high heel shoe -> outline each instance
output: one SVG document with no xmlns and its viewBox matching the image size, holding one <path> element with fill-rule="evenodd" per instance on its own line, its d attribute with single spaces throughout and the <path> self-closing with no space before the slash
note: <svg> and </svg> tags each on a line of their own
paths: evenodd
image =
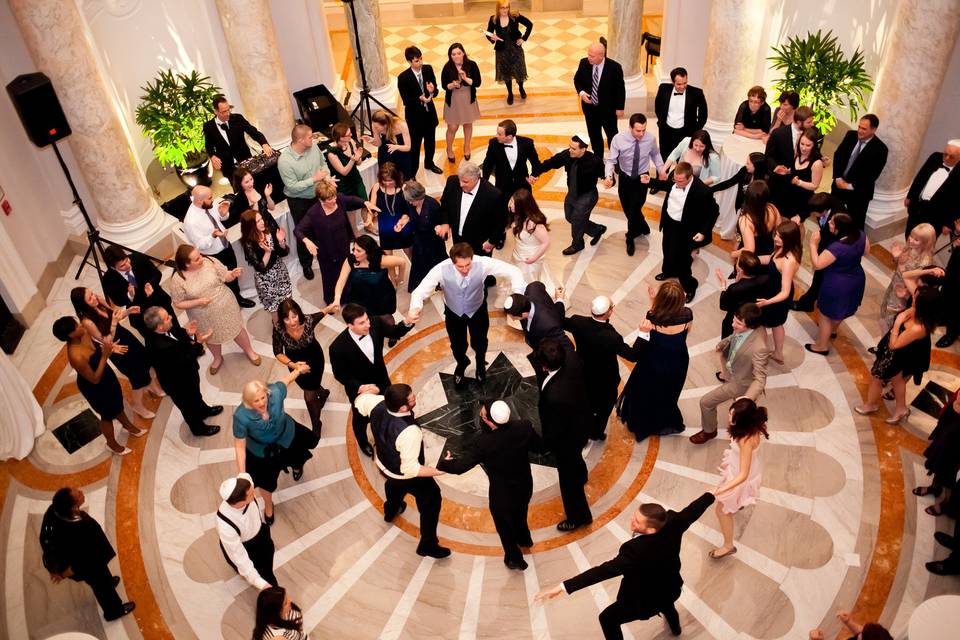
<svg viewBox="0 0 960 640">
<path fill-rule="evenodd" d="M 900 422 L 909 417 L 911 411 L 908 407 L 905 412 L 899 415 L 893 416 L 885 420 L 885 423 L 893 425 L 897 425 L 901 423 Z"/>
<path fill-rule="evenodd" d="M 120 457 L 125 456 L 132 453 L 132 449 L 127 447 L 123 447 L 121 451 L 116 451 L 109 447 L 108 448 L 112 454 Z"/>
<path fill-rule="evenodd" d="M 147 420 L 150 420 L 156 417 L 155 413 L 149 410 L 144 407 L 134 407 L 132 410 L 135 414 Z"/>
<path fill-rule="evenodd" d="M 248 361 L 255 366 L 259 366 L 263 363 L 261 359 L 258 355 L 255 359 L 250 359 L 248 355 Z"/>
<path fill-rule="evenodd" d="M 455 163 L 455 157 L 449 156 L 447 156 L 447 161 L 452 164 Z"/>
<path fill-rule="evenodd" d="M 128 429 L 128 433 L 133 437 L 139 438 L 145 436 L 149 433 L 148 429 L 140 429 L 137 431 L 129 431 Z"/>
<path fill-rule="evenodd" d="M 877 412 L 878 408 L 867 409 L 863 407 L 854 407 L 854 410 L 857 414 L 865 416 L 873 414 Z"/>
</svg>

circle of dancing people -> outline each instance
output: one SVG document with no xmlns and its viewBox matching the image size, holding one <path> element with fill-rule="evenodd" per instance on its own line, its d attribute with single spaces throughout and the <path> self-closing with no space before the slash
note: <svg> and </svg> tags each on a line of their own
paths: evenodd
<svg viewBox="0 0 960 640">
<path fill-rule="evenodd" d="M 108 247 L 102 294 L 79 286 L 70 294 L 77 315 L 53 323 L 110 451 L 123 456 L 132 450 L 116 441 L 115 420 L 134 438 L 148 434 L 129 417 L 154 418 L 143 397 L 170 397 L 194 437 L 214 436 L 221 428 L 205 421 L 225 410 L 202 397 L 198 358 L 210 350 L 209 376 L 227 366 L 221 346 L 233 340 L 253 366 L 260 365 L 240 312 L 257 304 L 240 292 L 239 280 L 249 265 L 259 304 L 272 316 L 273 357 L 290 372 L 276 382 L 246 382 L 232 420 L 237 474 L 220 484 L 216 526 L 224 561 L 259 592 L 254 637 L 304 637 L 303 616 L 273 573 L 274 492 L 281 472 L 298 482 L 321 439 L 326 357 L 315 332 L 327 315 L 340 314 L 345 327 L 328 346 L 331 372 L 349 398 L 354 442 L 384 478 L 384 521 L 395 522 L 413 495 L 419 517 L 418 555 L 440 559 L 452 554 L 436 534 L 443 495 L 436 477 L 481 467 L 489 480 L 489 506 L 508 570 L 524 571 L 534 539 L 526 519 L 533 486 L 529 454 L 549 453 L 555 458 L 564 515 L 555 528 L 565 534 L 592 525 L 583 447 L 603 440 L 614 413 L 636 440 L 687 432 L 693 446 L 717 438 L 720 406 L 729 437 L 716 486 L 679 510 L 642 503 L 630 518 L 632 534 L 615 558 L 536 594 L 540 602 L 622 575 L 618 598 L 599 615 L 605 638 L 621 638 L 621 624 L 662 614 L 672 633 L 679 634 L 680 554 L 682 534 L 714 504 L 722 540 L 708 555 L 717 562 L 737 552 L 733 526 L 738 511 L 756 502 L 761 486 L 768 413 L 760 403 L 770 366 L 785 367 L 785 324 L 790 312 L 820 311 L 815 341 L 804 345 L 808 353 L 828 357 L 843 321 L 856 313 L 864 296 L 865 214 L 887 154 L 873 114 L 864 115 L 835 152 L 832 188 L 822 191 L 824 159 L 810 109 L 788 90 L 771 116 L 763 87 L 752 87 L 736 113 L 733 134 L 763 144 L 732 177 L 720 176 L 721 161 L 704 127 L 708 103 L 683 68 L 674 69 L 655 97 L 656 138 L 644 113 L 630 114 L 625 131 L 616 130 L 626 102 L 622 70 L 599 42 L 590 46 L 572 80 L 582 104 L 586 133 L 572 135 L 565 149 L 545 158 L 511 118 L 499 122 L 480 167 L 469 159 L 481 71 L 459 42 L 451 45 L 439 81 L 416 46 L 404 50 L 409 67 L 397 79 L 406 117 L 375 112 L 373 134 L 357 141 L 347 126 L 335 125 L 329 146 L 321 151 L 309 126 L 297 124 L 278 163 L 292 231 L 275 218 L 272 185 L 257 186 L 230 131 L 243 132 L 274 154 L 261 133 L 218 96 L 207 151 L 236 188 L 234 200 L 215 202 L 209 187 L 194 187 L 183 227 L 188 242 L 176 250 L 174 274 L 165 283 L 149 258 Z M 944 269 L 933 263 L 937 237 L 948 234 L 951 248 L 960 247 L 960 218 L 955 209 L 960 141 L 952 140 L 922 166 L 909 191 L 906 241 L 894 244 L 895 269 L 879 309 L 880 339 L 866 402 L 855 410 L 867 416 L 893 399 L 890 425 L 909 419 L 905 388 L 929 369 L 932 331 L 941 323 L 947 328 L 936 347 L 947 348 L 960 334 L 960 251 L 953 251 Z M 499 398 L 490 398 L 478 409 L 479 432 L 466 448 L 451 448 L 432 466 L 426 463 L 415 388 L 391 379 L 383 355 L 417 325 L 425 302 L 438 291 L 458 387 L 485 384 L 490 321 L 488 289 L 500 280 L 511 288 L 502 309 L 525 338 L 538 389 L 537 422 Z M 616 191 L 626 219 L 625 254 L 630 259 L 652 232 L 643 211 L 649 193 L 663 192 L 659 221 L 663 261 L 632 344 L 611 323 L 617 302 L 610 295 L 593 298 L 586 314 L 567 315 L 564 287 L 547 288 L 544 261 L 551 242 L 551 227 L 533 194 L 534 185 L 550 170 L 565 175 L 563 214 L 572 234 L 563 256 L 572 256 L 599 242 L 608 228 L 590 219 L 602 186 Z M 732 273 L 716 272 L 723 317 L 715 350 L 717 386 L 700 398 L 700 429 L 689 429 L 678 405 L 689 367 L 687 343 L 698 285 L 691 268 L 698 252 L 712 242 L 719 211 L 714 192 L 736 189 L 737 237 Z M 89 583 L 108 621 L 128 614 L 135 604 L 122 602 L 107 564 L 115 553 L 97 523 L 83 511 L 84 492 L 66 487 L 55 494 L 40 531 L 45 565 L 55 583 L 66 577 Z M 496 80 L 526 101 L 524 48 L 533 23 L 499 0 L 484 32 L 495 49 Z M 913 492 L 938 499 L 926 513 L 956 512 L 958 405 L 954 395 L 941 418 L 925 457 L 933 482 Z M 463 158 L 437 200 L 416 179 L 423 145 L 424 171 L 443 173 L 434 162 L 438 118 L 434 102 L 443 88 L 447 161 L 455 163 L 454 136 L 463 127 Z M 294 247 L 305 281 L 320 271 L 322 304 L 306 313 L 295 298 L 286 257 Z M 310 427 L 296 422 L 284 406 L 292 382 L 303 391 Z M 377 178 L 368 192 L 359 173 L 364 142 L 376 148 Z M 794 283 L 806 248 L 815 275 L 803 295 L 796 298 Z M 926 567 L 938 574 L 960 574 L 957 552 Z M 407 313 L 398 321 L 397 291 L 405 278 L 410 297 Z M 227 240 L 229 219 L 240 221 L 240 242 Z M 619 393 L 621 359 L 635 364 Z M 110 362 L 131 384 L 128 404 Z M 838 620 L 856 632 L 868 632 L 840 611 Z M 513 239 L 509 261 L 493 256 Z M 938 534 L 938 542 L 955 549 L 957 538 Z"/>
</svg>

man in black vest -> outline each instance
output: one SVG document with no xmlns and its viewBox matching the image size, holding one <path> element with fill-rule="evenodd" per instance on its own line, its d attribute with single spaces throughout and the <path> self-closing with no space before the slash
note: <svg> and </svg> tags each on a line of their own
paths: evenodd
<svg viewBox="0 0 960 640">
<path fill-rule="evenodd" d="M 101 526 L 88 514 L 81 510 L 85 500 L 83 490 L 66 487 L 58 490 L 53 496 L 52 503 L 43 516 L 39 539 L 42 551 L 42 563 L 49 573 L 54 585 L 66 578 L 85 582 L 90 586 L 106 620 L 112 621 L 131 613 L 135 607 L 134 601 L 123 603 L 116 590 L 121 578 L 112 575 L 108 563 L 116 554 Z"/>
<path fill-rule="evenodd" d="M 533 140 L 527 137 L 517 135 L 517 126 L 513 120 L 507 119 L 498 124 L 495 137 L 489 140 L 487 152 L 482 165 L 482 175 L 484 180 L 488 180 L 491 174 L 495 174 L 495 185 L 506 201 L 520 188 L 530 189 L 534 180 L 530 172 L 538 172 L 540 165 L 540 161 Z"/>
<path fill-rule="evenodd" d="M 384 317 L 368 315 L 364 307 L 353 303 L 344 305 L 342 312 L 343 321 L 348 325 L 332 342 L 329 349 L 330 361 L 335 379 L 343 385 L 351 404 L 363 393 L 382 394 L 391 383 L 383 358 L 384 338 L 399 339 L 410 331 L 416 318 L 411 315 L 400 325 L 387 322 Z M 373 448 L 370 444 L 367 435 L 368 419 L 353 410 L 352 421 L 353 430 L 361 451 L 369 457 L 373 457 Z"/>
<path fill-rule="evenodd" d="M 161 272 L 147 256 L 135 252 L 128 256 L 122 249 L 113 244 L 104 249 L 104 258 L 108 268 L 104 273 L 102 283 L 105 296 L 117 307 L 138 306 L 143 310 L 156 306 L 165 309 L 171 317 L 174 327 L 180 326 L 173 309 L 171 299 L 165 290 L 160 286 Z M 128 316 L 130 323 L 145 339 L 149 330 L 145 327 L 142 313 Z"/>
<path fill-rule="evenodd" d="M 484 429 L 457 458 L 448 450 L 445 458 L 438 463 L 438 469 L 448 473 L 462 474 L 479 464 L 490 479 L 488 497 L 490 511 L 504 550 L 504 563 L 509 569 L 522 571 L 528 567 L 522 556 L 521 547 L 532 548 L 533 542 L 526 518 L 533 488 L 528 452 L 540 450 L 540 439 L 529 420 L 511 417 L 511 410 L 505 401 L 486 402 L 479 410 Z"/>
<path fill-rule="evenodd" d="M 412 175 L 407 179 L 415 179 L 419 166 L 421 142 L 424 154 L 424 168 L 436 174 L 442 174 L 442 170 L 434 164 L 436 129 L 438 125 L 438 116 L 433 100 L 439 93 L 434 71 L 431 65 L 423 64 L 421 50 L 413 45 L 405 48 L 405 57 L 410 66 L 398 75 L 397 87 L 404 106 L 404 115 L 410 131 L 411 143 L 410 155 Z"/>
<path fill-rule="evenodd" d="M 355 402 L 355 410 L 369 417 L 375 443 L 375 461 L 385 478 L 384 521 L 391 522 L 406 509 L 405 496 L 411 493 L 415 498 L 420 517 L 420 541 L 417 548 L 418 555 L 436 558 L 444 558 L 450 555 L 450 550 L 440 545 L 436 534 L 442 497 L 434 477 L 445 473 L 425 464 L 422 434 L 413 413 L 417 399 L 409 385 L 394 384 L 387 387 L 384 396 L 363 392 Z"/>
<path fill-rule="evenodd" d="M 216 95 L 213 101 L 214 118 L 204 123 L 203 129 L 206 151 L 215 169 L 219 169 L 232 184 L 234 171 L 237 164 L 252 157 L 249 147 L 243 134 L 248 135 L 259 144 L 267 157 L 272 156 L 273 151 L 263 134 L 240 114 L 232 114 L 230 102 L 222 95 Z"/>
<path fill-rule="evenodd" d="M 251 476 L 247 473 L 241 473 L 236 477 L 225 480 L 220 486 L 219 493 L 223 501 L 217 511 L 216 526 L 221 550 L 227 563 L 254 588 L 262 590 L 279 584 L 273 570 L 275 547 L 270 534 L 270 527 L 265 522 L 263 498 L 258 495 Z"/>
<path fill-rule="evenodd" d="M 145 325 L 148 332 L 145 338 L 146 347 L 162 389 L 168 394 L 182 414 L 192 433 L 197 436 L 211 436 L 219 432 L 220 426 L 204 424 L 205 419 L 222 413 L 223 405 L 209 406 L 203 398 L 200 389 L 199 366 L 197 358 L 202 352 L 202 345 L 211 333 L 197 336 L 197 321 L 190 322 L 186 328 L 174 326 L 171 314 L 161 307 L 151 307 L 143 312 Z"/>
</svg>

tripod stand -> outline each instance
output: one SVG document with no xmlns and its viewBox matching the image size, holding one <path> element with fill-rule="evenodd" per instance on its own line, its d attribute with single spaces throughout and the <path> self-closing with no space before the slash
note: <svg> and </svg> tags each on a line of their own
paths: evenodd
<svg viewBox="0 0 960 640">
<path fill-rule="evenodd" d="M 361 83 L 360 95 L 357 105 L 350 114 L 351 119 L 358 121 L 360 128 L 359 135 L 373 134 L 372 121 L 373 108 L 371 102 L 388 112 L 393 116 L 398 116 L 395 112 L 370 94 L 366 76 L 360 42 L 357 18 L 353 0 L 340 0 L 349 5 L 356 48 L 355 60 L 357 60 Z"/>
</svg>

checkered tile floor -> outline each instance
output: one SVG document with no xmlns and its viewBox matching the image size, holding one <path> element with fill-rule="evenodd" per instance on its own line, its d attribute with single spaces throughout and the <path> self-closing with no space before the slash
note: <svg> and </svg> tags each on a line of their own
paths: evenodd
<svg viewBox="0 0 960 640">
<path fill-rule="evenodd" d="M 524 46 L 529 79 L 525 86 L 535 90 L 569 90 L 579 60 L 585 56 L 588 45 L 607 33 L 607 17 L 572 17 L 568 18 L 535 19 L 531 37 Z M 453 42 L 462 42 L 469 57 L 477 62 L 484 80 L 481 90 L 495 88 L 495 54 L 491 45 L 480 32 L 486 25 L 485 20 L 472 27 L 461 23 L 383 27 L 387 60 L 391 75 L 395 77 L 407 67 L 403 52 L 406 46 L 414 44 L 423 51 L 425 62 L 432 65 L 438 74 L 447 59 L 447 49 Z"/>
</svg>

